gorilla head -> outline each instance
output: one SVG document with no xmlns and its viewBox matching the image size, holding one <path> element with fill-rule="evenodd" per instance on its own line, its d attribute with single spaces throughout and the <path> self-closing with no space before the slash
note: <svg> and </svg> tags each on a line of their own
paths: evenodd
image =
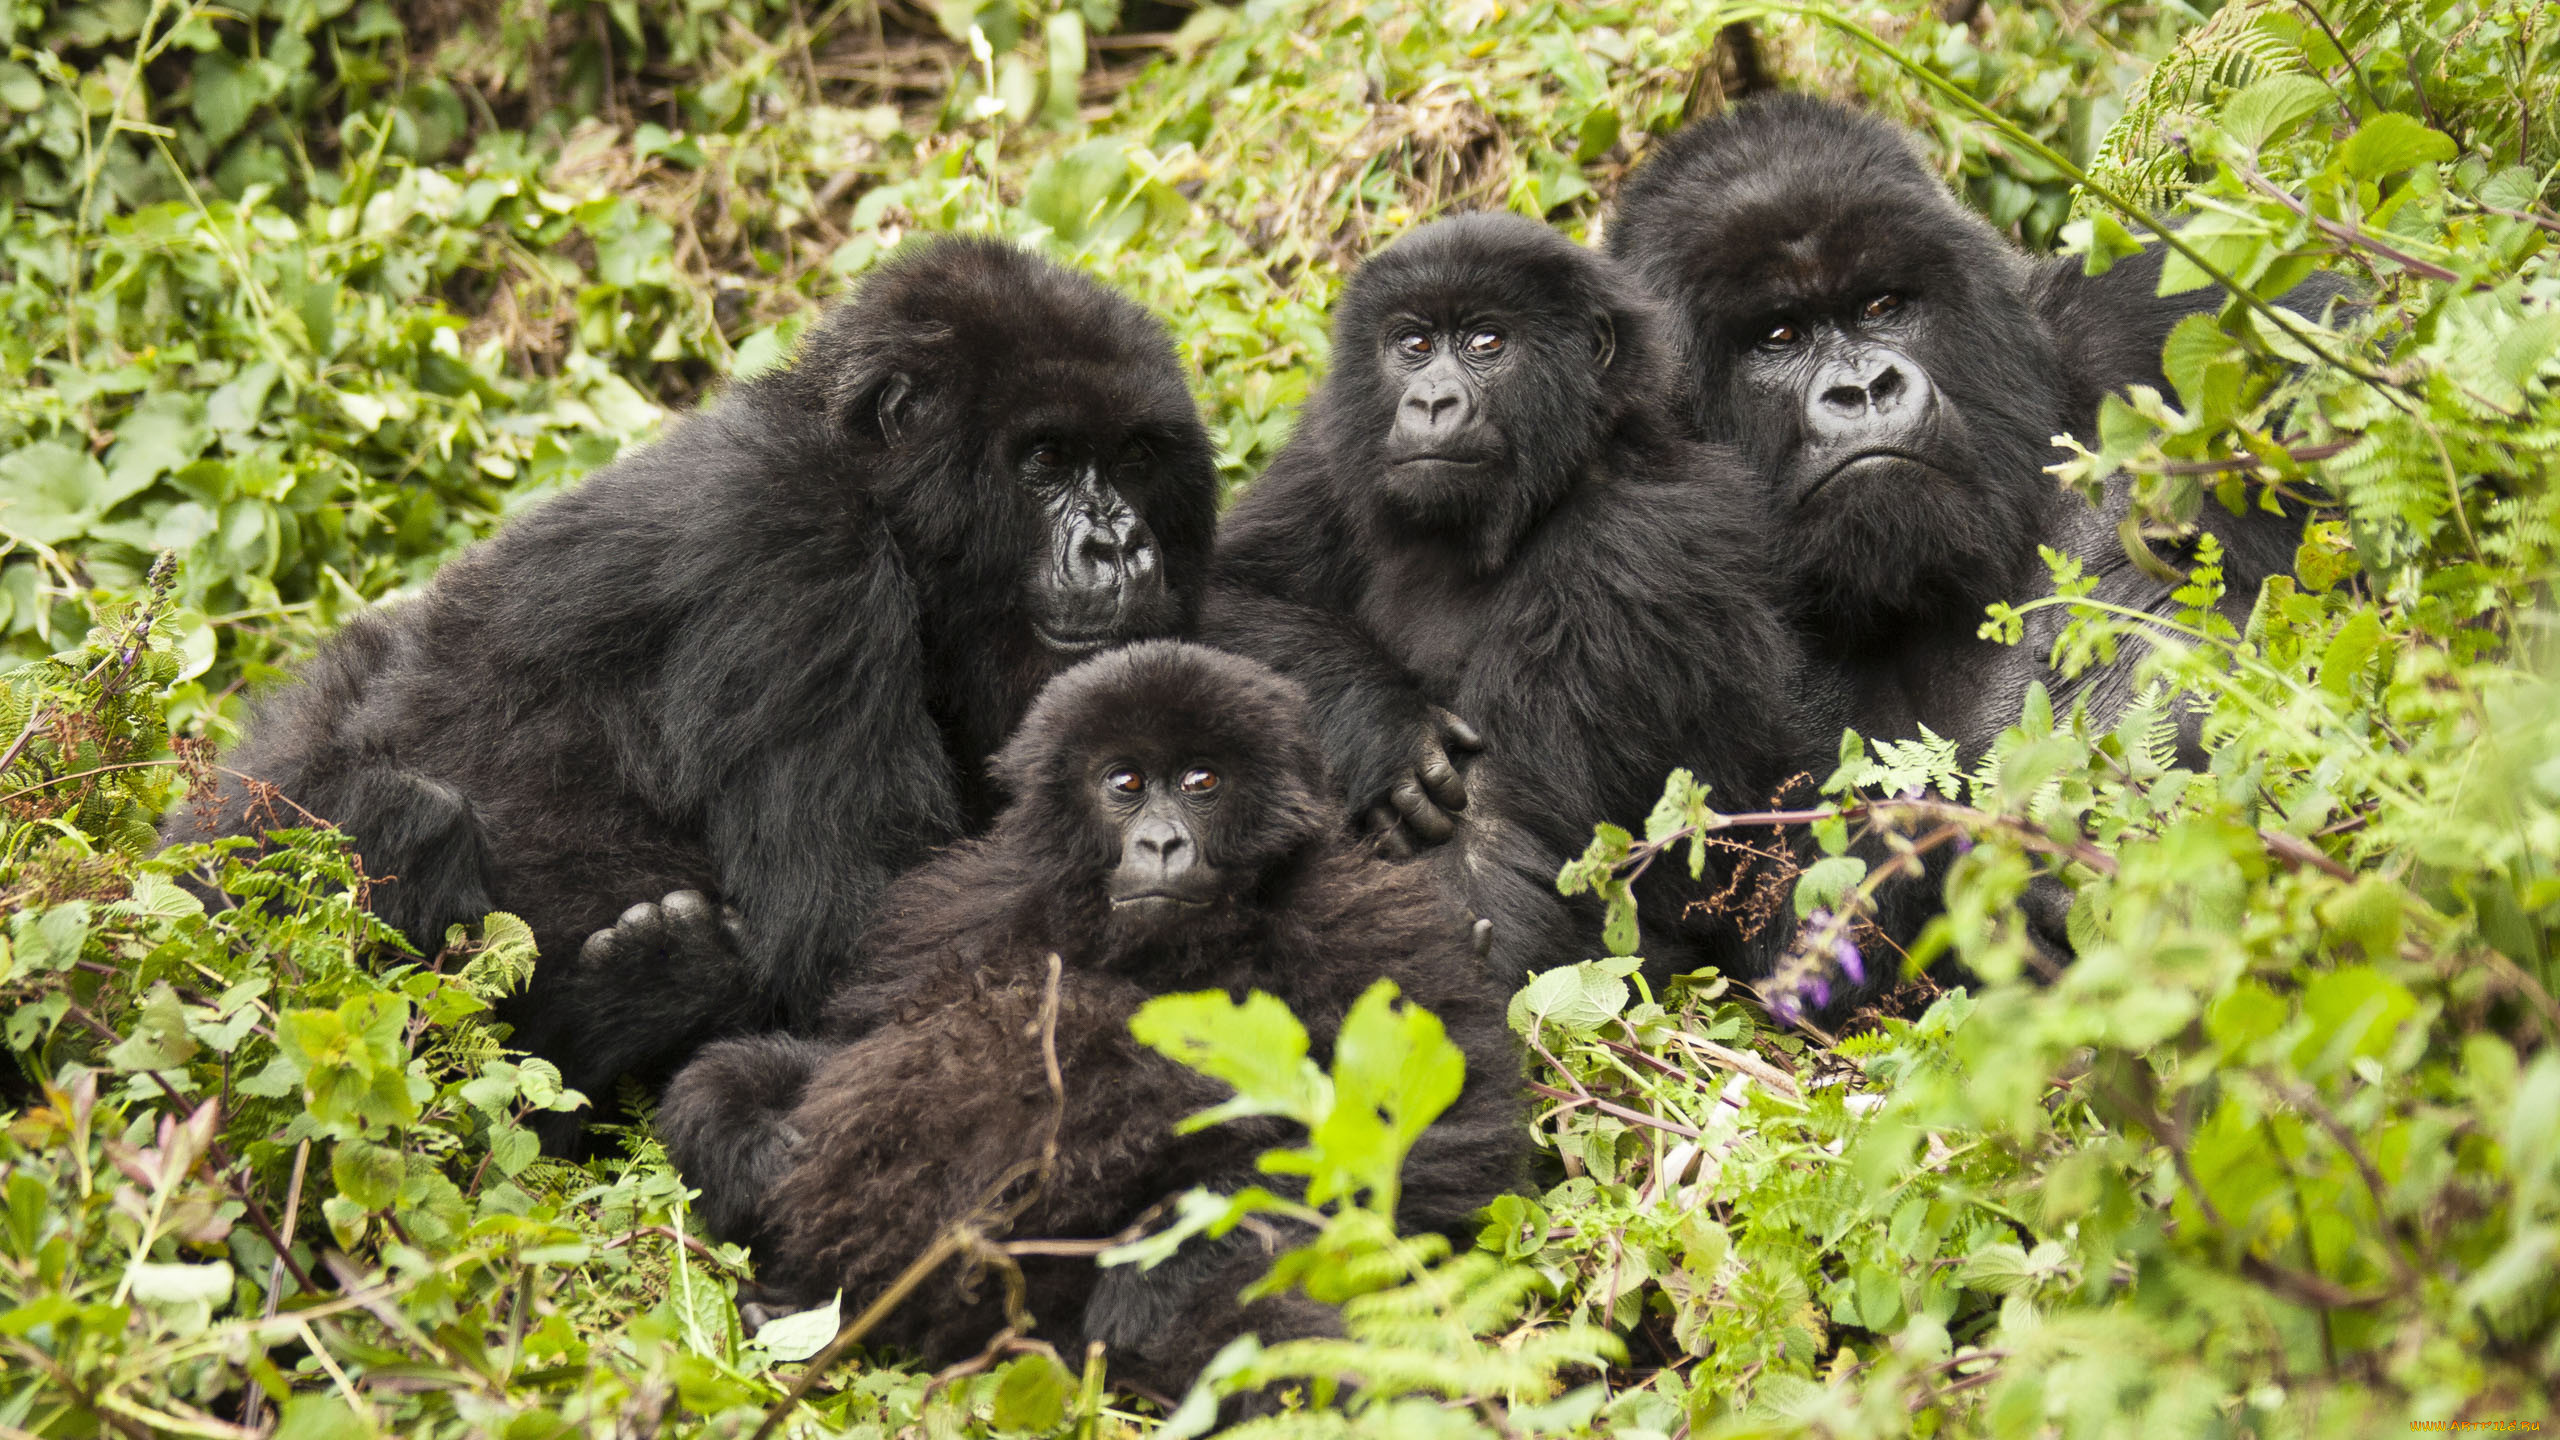
<svg viewBox="0 0 2560 1440">
<path fill-rule="evenodd" d="M 1983 604 L 2015 592 L 2056 489 L 2041 472 L 2061 423 L 2058 363 L 2025 294 L 2028 263 L 1981 220 L 1962 208 L 1892 126 L 1806 97 L 1776 96 L 1697 124 L 1673 137 L 1629 179 L 1608 236 L 1611 250 L 1683 311 L 1697 421 L 1706 435 L 1736 442 L 1766 481 L 1808 621 L 1837 637 L 1863 638 L 1938 616 L 1977 621 Z"/>
<path fill-rule="evenodd" d="M 1478 574 L 1498 569 L 1538 519 L 1563 496 L 1622 423 L 1657 394 L 1658 362 L 1640 302 L 1591 256 L 1546 227 L 1512 214 L 1480 214 L 1439 221 L 1403 237 L 1358 269 L 1335 312 L 1333 366 L 1315 411 L 1327 453 L 1369 477 L 1380 519 L 1461 542 Z"/>
<path fill-rule="evenodd" d="M 948 569 L 960 590 L 1021 605 L 1033 637 L 1051 656 L 1076 657 L 1131 638 L 1174 633 L 1188 625 L 1214 522 L 1215 489 L 1207 440 L 1164 328 L 1132 302 L 1084 277 L 993 240 L 942 239 L 890 263 L 811 334 L 789 379 L 804 404 L 829 416 L 853 448 L 883 461 L 875 487 L 908 555 Z"/>
<path fill-rule="evenodd" d="M 1158 942 L 1178 939 L 1184 947 L 1223 941 L 1255 916 L 1254 900 L 1288 864 L 1328 839 L 1335 823 L 1329 783 L 1296 687 L 1249 661 L 1187 644 L 1152 642 L 1121 649 L 1076 666 L 1046 689 L 994 764 L 1016 799 L 992 832 L 990 849 L 1050 872 L 1023 892 L 1078 912 L 1066 928 L 1103 937 L 1106 966 L 1158 960 Z"/>
</svg>

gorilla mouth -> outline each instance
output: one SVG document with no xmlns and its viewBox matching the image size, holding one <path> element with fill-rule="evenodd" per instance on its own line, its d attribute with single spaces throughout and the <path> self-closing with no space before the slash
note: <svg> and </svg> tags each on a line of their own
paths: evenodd
<svg viewBox="0 0 2560 1440">
<path fill-rule="evenodd" d="M 1114 631 L 1101 631 L 1068 633 L 1054 630 L 1047 626 L 1035 622 L 1033 628 L 1036 636 L 1044 646 L 1052 651 L 1069 656 L 1084 656 L 1119 644 L 1122 637 Z"/>
<path fill-rule="evenodd" d="M 1905 450 L 1890 448 L 1877 448 L 1857 452 L 1845 457 L 1806 487 L 1799 499 L 1809 501 L 1834 482 L 1856 470 L 1888 471 L 1908 466 L 1933 474 L 1945 473 L 1927 457 Z"/>
<path fill-rule="evenodd" d="M 1148 892 L 1123 896 L 1113 896 L 1108 903 L 1115 910 L 1139 905 L 1147 908 L 1172 907 L 1188 909 L 1207 908 L 1211 902 L 1205 899 L 1191 898 L 1167 892 Z"/>
</svg>

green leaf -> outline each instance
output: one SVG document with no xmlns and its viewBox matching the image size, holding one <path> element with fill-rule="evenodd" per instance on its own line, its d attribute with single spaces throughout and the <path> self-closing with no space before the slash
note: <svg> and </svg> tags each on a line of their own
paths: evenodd
<svg viewBox="0 0 2560 1440">
<path fill-rule="evenodd" d="M 284 1403 L 279 1421 L 269 1440 L 373 1440 L 374 1429 L 354 1412 L 338 1394 L 332 1391 L 297 1393 Z"/>
<path fill-rule="evenodd" d="M 2334 695 L 2347 696 L 2361 683 L 2366 665 L 2379 648 L 2384 638 L 2378 612 L 2368 607 L 2357 609 L 2340 628 L 2323 652 L 2318 677 L 2321 688 Z"/>
<path fill-rule="evenodd" d="M 998 1372 L 990 1420 L 1000 1430 L 1050 1431 L 1058 1426 L 1064 1418 L 1068 1401 L 1077 1386 L 1075 1380 L 1053 1356 L 1034 1352 L 1007 1363 Z"/>
<path fill-rule="evenodd" d="M 21 447 L 0 460 L 0 533 L 42 545 L 57 545 L 82 533 L 103 507 L 108 493 L 107 473 L 86 451 L 59 441 L 45 441 Z"/>
<path fill-rule="evenodd" d="M 1604 103 L 1588 111 L 1576 129 L 1576 144 L 1573 157 L 1577 164 L 1587 164 L 1604 156 L 1616 143 L 1621 132 L 1621 119 L 1616 106 Z"/>
<path fill-rule="evenodd" d="M 2456 152 L 2455 142 L 2447 135 L 2431 129 L 2411 115 L 2385 112 L 2366 122 L 2339 150 L 2338 162 L 2350 174 L 2362 179 L 2379 179 L 2424 163 L 2438 163 L 2451 159 Z"/>
<path fill-rule="evenodd" d="M 1240 1006 L 1219 990 L 1158 997 L 1142 1006 L 1129 1022 L 1134 1038 L 1176 1061 L 1227 1083 L 1238 1092 L 1233 1099 L 1183 1123 L 1193 1130 L 1237 1115 L 1277 1115 L 1312 1124 L 1326 1100 L 1327 1081 L 1309 1058 L 1308 1033 L 1284 1003 L 1266 993 L 1254 990 Z"/>
<path fill-rule="evenodd" d="M 1511 999 L 1506 1016 L 1511 1029 L 1525 1037 L 1533 1036 L 1542 1022 L 1570 1035 L 1590 1034 L 1622 1014 L 1632 994 L 1624 979 L 1641 968 L 1641 960 L 1624 956 L 1585 961 L 1541 972 Z"/>
<path fill-rule="evenodd" d="M 758 1329 L 753 1338 L 753 1345 L 779 1362 L 803 1361 L 815 1356 L 832 1341 L 841 1328 L 841 1291 L 823 1306 L 774 1318 Z"/>
<path fill-rule="evenodd" d="M 234 1271 L 229 1263 L 218 1260 L 205 1264 L 190 1264 L 145 1262 L 134 1267 L 131 1293 L 136 1300 L 149 1305 L 210 1305 L 228 1301 L 234 1282 Z"/>
<path fill-rule="evenodd" d="M 2332 92 L 2322 81 L 2305 75 L 2283 74 L 2257 81 L 2232 95 L 2223 106 L 2220 122 L 2224 133 L 2254 151 L 2332 100 Z"/>
<path fill-rule="evenodd" d="M 1798 878 L 1794 893 L 1794 910 L 1799 919 L 1806 917 L 1816 908 L 1837 909 L 1845 895 L 1865 878 L 1867 867 L 1865 861 L 1857 857 L 1842 855 L 1823 859 L 1807 869 Z"/>
<path fill-rule="evenodd" d="M 407 1167 L 400 1151 L 359 1138 L 338 1141 L 332 1153 L 331 1174 L 340 1194 L 370 1213 L 389 1209 L 397 1200 Z"/>
<path fill-rule="evenodd" d="M 1331 1099 L 1305 1150 L 1309 1202 L 1318 1205 L 1368 1192 L 1371 1209 L 1393 1214 L 1403 1159 L 1415 1140 L 1460 1095 L 1465 1075 L 1465 1053 L 1447 1039 L 1441 1020 L 1419 1006 L 1398 1003 L 1399 990 L 1391 980 L 1379 979 L 1366 990 L 1348 1014 L 1335 1042 Z M 1282 1169 L 1266 1156 L 1265 1165 L 1289 1174 L 1295 1164 Z"/>
<path fill-rule="evenodd" d="M 0 61 L 0 105 L 21 113 L 34 112 L 44 104 L 44 87 L 38 75 L 26 66 L 14 62 Z"/>
<path fill-rule="evenodd" d="M 199 1052 L 200 1045 L 188 1029 L 184 1009 L 173 989 L 164 981 L 154 984 L 135 1016 L 129 1036 L 108 1051 L 105 1059 L 123 1071 L 163 1070 L 181 1066 Z"/>
</svg>

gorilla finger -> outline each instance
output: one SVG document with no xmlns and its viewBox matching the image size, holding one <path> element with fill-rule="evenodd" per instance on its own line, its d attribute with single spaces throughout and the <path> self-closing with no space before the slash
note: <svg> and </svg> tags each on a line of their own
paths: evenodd
<svg viewBox="0 0 2560 1440">
<path fill-rule="evenodd" d="M 1468 790 L 1466 780 L 1446 754 L 1436 752 L 1427 756 L 1417 769 L 1417 777 L 1428 797 L 1444 810 L 1455 811 L 1463 810 L 1468 802 Z"/>
<path fill-rule="evenodd" d="M 670 936 L 693 946 L 716 946 L 719 942 L 716 913 L 702 892 L 687 889 L 670 893 L 660 903 Z"/>
<path fill-rule="evenodd" d="M 1485 742 L 1479 732 L 1466 721 L 1451 711 L 1435 708 L 1433 716 L 1440 743 L 1447 748 L 1469 753 L 1481 752 L 1485 747 Z"/>
<path fill-rule="evenodd" d="M 1381 803 L 1370 808 L 1363 817 L 1363 827 L 1375 840 L 1381 854 L 1394 859 L 1408 858 L 1415 852 L 1412 842 L 1404 830 L 1395 811 L 1388 805 Z"/>
<path fill-rule="evenodd" d="M 578 958 L 579 968 L 593 970 L 607 968 L 621 957 L 620 933 L 616 929 L 608 928 L 595 931 L 583 942 Z"/>
<path fill-rule="evenodd" d="M 1397 784 L 1390 793 L 1393 803 L 1402 816 L 1404 825 L 1426 844 L 1444 843 L 1455 835 L 1455 819 L 1431 801 L 1418 781 L 1409 778 Z"/>
<path fill-rule="evenodd" d="M 657 902 L 642 902 L 629 907 L 617 920 L 613 929 L 627 945 L 647 947 L 663 946 L 666 937 L 664 912 Z"/>
</svg>

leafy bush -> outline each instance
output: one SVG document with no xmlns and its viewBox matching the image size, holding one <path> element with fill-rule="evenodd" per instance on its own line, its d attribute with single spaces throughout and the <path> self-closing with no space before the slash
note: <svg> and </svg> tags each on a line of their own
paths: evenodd
<svg viewBox="0 0 2560 1440">
<path fill-rule="evenodd" d="M 1095 269 L 1172 319 L 1236 484 L 1269 459 L 1324 355 L 1322 313 L 1346 267 L 1380 239 L 1450 206 L 1501 204 L 1588 234 L 1645 143 L 1760 77 L 1867 97 L 1936 140 L 1944 172 L 2001 225 L 2108 265 L 2138 243 L 2175 243 L 2172 280 L 2240 297 L 2171 339 L 2172 394 L 2117 401 L 2062 479 L 2136 497 L 2139 539 L 2278 491 L 2325 508 L 2239 634 L 2218 618 L 2216 556 L 2198 548 L 2175 625 L 2100 611 L 2057 558 L 2064 665 L 2130 655 L 2202 707 L 2212 766 L 2178 769 L 2158 699 L 2106 725 L 2042 702 L 1970 773 L 1941 746 L 1846 739 L 1798 901 L 1805 939 L 1756 1004 L 1714 975 L 1647 992 L 1625 958 L 1545 974 L 1517 997 L 1560 1182 L 1494 1207 L 1477 1251 L 1447 1256 L 1384 1225 L 1400 1132 L 1330 1122 L 1345 1094 L 1427 1119 L 1433 1026 L 1375 999 L 1394 1067 L 1316 1074 L 1283 1018 L 1200 998 L 1155 1013 L 1156 1037 L 1312 1132 L 1289 1166 L 1339 1178 L 1282 1210 L 1317 1237 L 1283 1275 L 1350 1304 L 1350 1339 L 1235 1352 L 1172 1429 L 1195 1434 L 1211 1392 L 1277 1380 L 1299 1392 L 1268 1433 L 1933 1435 L 2403 1432 L 2413 1419 L 2544 1419 L 2560 1368 L 2560 678 L 2553 675 L 2551 405 L 2560 293 L 2549 271 L 2555 29 L 2542 9 L 2390 0 L 2090 10 L 1920 7 L 1249 4 L 1118 37 L 1109 7 L 553 3 L 500 7 L 20 3 L 1 10 L 0 629 L 19 660 L 0 697 L 0 992 L 12 1065 L 0 1142 L 0 1425 L 39 1435 L 453 1435 L 1138 1433 L 1158 1422 L 1082 1359 L 1015 1348 L 934 1380 L 884 1362 L 811 1365 L 844 1317 L 820 1311 L 741 1339 L 732 1302 L 743 1256 L 700 1239 L 642 1112 L 614 1156 L 575 1166 L 536 1155 L 525 1118 L 581 1103 L 488 1020 L 533 957 L 509 916 L 410 957 L 364 911 L 360 861 L 279 801 L 280 847 L 149 850 L 148 820 L 210 765 L 246 685 L 735 371 L 776 363 L 806 313 L 916 228 L 994 229 Z M 1978 978 L 1830 1037 L 1778 1020 L 1849 964 L 1915 966 L 1943 955 Z M 1945 919 L 1905 958 L 1859 929 L 1866 856 L 1957 850 Z M 1724 819 L 1678 776 L 1642 836 L 1606 828 L 1566 880 L 1624 900 L 1626 876 Z M 2013 900 L 2038 872 L 2072 888 L 2076 967 L 2035 978 Z M 2355 278 L 2360 302 L 2310 324 L 2264 305 L 2316 266 Z M 1192 1200 L 1186 1226 L 1230 1224 L 1259 1197 Z"/>
</svg>

